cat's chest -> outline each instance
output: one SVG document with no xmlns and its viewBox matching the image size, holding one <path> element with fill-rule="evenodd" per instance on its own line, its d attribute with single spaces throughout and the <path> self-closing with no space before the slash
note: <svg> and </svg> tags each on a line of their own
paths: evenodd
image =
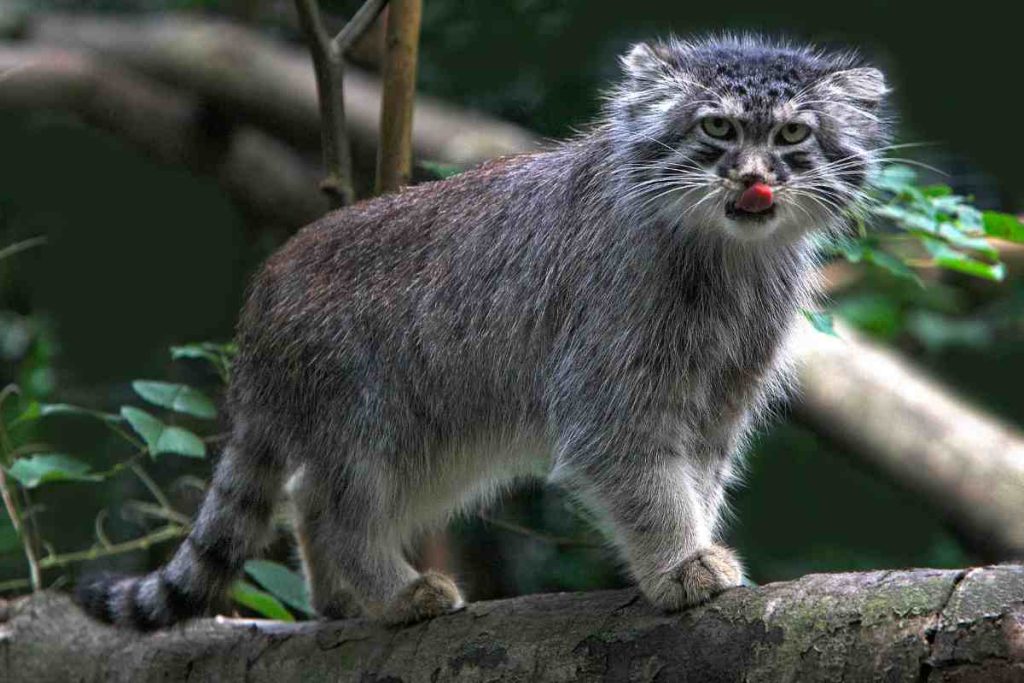
<svg viewBox="0 0 1024 683">
<path fill-rule="evenodd" d="M 770 370 L 792 321 L 796 307 L 796 297 L 781 298 L 755 286 L 742 291 L 720 292 L 716 295 L 687 301 L 675 309 L 671 323 L 665 327 L 665 335 L 654 342 L 665 350 L 667 377 L 663 377 L 663 386 L 680 396 L 701 397 L 708 400 L 726 400 L 731 392 L 743 392 L 747 386 L 760 383 Z"/>
</svg>

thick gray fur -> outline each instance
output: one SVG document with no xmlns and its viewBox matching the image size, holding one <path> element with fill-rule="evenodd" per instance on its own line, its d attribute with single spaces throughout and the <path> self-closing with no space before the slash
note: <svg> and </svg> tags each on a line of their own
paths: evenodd
<svg viewBox="0 0 1024 683">
<path fill-rule="evenodd" d="M 265 539 L 272 510 L 286 480 L 295 506 L 300 545 L 316 611 L 329 618 L 362 612 L 394 623 L 427 618 L 458 606 L 461 599 L 452 581 L 438 574 L 418 575 L 403 555 L 416 535 L 521 478 L 546 471 L 600 513 L 644 593 L 658 606 L 677 610 L 740 582 L 743 573 L 733 552 L 715 543 L 726 494 L 748 431 L 786 384 L 784 342 L 793 320 L 812 294 L 813 234 L 842 228 L 844 214 L 861 204 L 865 180 L 889 134 L 880 109 L 887 88 L 880 71 L 859 65 L 854 57 L 745 37 L 637 45 L 623 60 L 625 77 L 607 96 L 602 119 L 586 134 L 541 153 L 501 159 L 447 180 L 425 184 L 334 212 L 302 230 L 270 259 L 254 280 L 238 328 L 238 352 L 229 393 L 233 432 L 191 535 L 168 565 L 140 579 L 103 579 L 83 585 L 82 600 L 94 615 L 140 629 L 164 626 L 207 610 Z M 745 185 L 757 181 L 774 186 L 776 205 L 768 219 L 738 218 L 732 208 Z M 714 140 L 698 122 L 706 116 L 727 117 L 739 127 L 736 140 Z M 778 126 L 789 120 L 809 125 L 813 134 L 797 146 L 777 145 Z"/>
</svg>

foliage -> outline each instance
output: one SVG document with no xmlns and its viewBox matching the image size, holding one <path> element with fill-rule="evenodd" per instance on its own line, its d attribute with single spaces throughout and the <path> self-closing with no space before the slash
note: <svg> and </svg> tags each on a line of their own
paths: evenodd
<svg viewBox="0 0 1024 683">
<path fill-rule="evenodd" d="M 195 430 L 217 418 L 215 403 L 200 390 L 184 384 L 150 380 L 136 380 L 131 385 L 141 400 L 162 410 L 159 417 L 135 405 L 122 405 L 116 414 L 64 403 L 48 403 L 26 397 L 13 385 L 0 395 L 0 485 L 9 524 L 0 528 L 0 553 L 11 552 L 21 545 L 30 571 L 30 579 L 5 583 L 4 588 L 38 587 L 45 570 L 63 569 L 72 564 L 147 548 L 154 544 L 183 537 L 189 530 L 189 517 L 177 510 L 143 466 L 146 457 L 169 456 L 205 458 L 208 444 L 216 435 L 200 436 Z M 89 548 L 62 553 L 55 550 L 38 535 L 34 509 L 28 496 L 30 491 L 46 486 L 99 483 L 128 474 L 136 476 L 150 493 L 154 501 L 126 501 L 133 509 L 164 521 L 163 525 L 131 540 L 118 543 L 110 542 L 103 529 L 104 511 L 96 517 L 96 540 Z M 67 454 L 49 452 L 43 444 L 34 444 L 27 438 L 35 424 L 59 415 L 97 422 L 116 434 L 126 447 L 126 455 L 110 468 L 99 472 L 83 460 Z M 294 620 L 282 602 L 303 615 L 312 614 L 300 576 L 276 563 L 262 560 L 249 563 L 245 569 L 268 593 L 240 580 L 233 586 L 231 594 L 239 605 L 271 619 Z M 171 348 L 172 358 L 204 360 L 225 380 L 234 350 L 232 345 L 204 343 Z M 197 423 L 186 427 L 172 422 L 181 416 Z"/>
<path fill-rule="evenodd" d="M 854 235 L 835 239 L 825 246 L 826 250 L 854 264 L 863 263 L 894 278 L 912 283 L 917 290 L 924 289 L 920 271 L 928 269 L 938 269 L 998 282 L 1004 279 L 1006 270 L 993 239 L 1024 243 L 1024 223 L 1011 214 L 977 209 L 969 197 L 958 195 L 947 185 L 921 185 L 914 169 L 904 164 L 890 164 L 873 176 L 867 209 L 850 217 L 857 227 Z M 875 293 L 867 299 L 847 304 L 845 311 L 856 322 L 865 320 L 859 315 L 870 311 L 868 330 L 878 332 L 893 332 L 902 313 L 893 298 Z M 940 318 L 927 316 L 917 318 L 917 327 L 925 334 L 972 334 L 965 328 L 956 333 L 947 326 L 939 332 Z M 818 331 L 835 334 L 829 313 L 805 311 L 805 315 Z M 901 292 L 904 301 L 923 298 Z"/>
</svg>

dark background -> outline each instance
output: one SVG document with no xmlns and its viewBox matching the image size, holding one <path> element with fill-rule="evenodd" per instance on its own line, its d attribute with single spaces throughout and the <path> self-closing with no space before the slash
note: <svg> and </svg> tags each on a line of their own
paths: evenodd
<svg viewBox="0 0 1024 683">
<path fill-rule="evenodd" d="M 212 180 L 154 163 L 127 145 L 61 114 L 0 115 L 0 246 L 42 233 L 50 244 L 0 263 L 0 381 L 19 381 L 42 397 L 113 410 L 132 399 L 131 379 L 168 377 L 216 387 L 208 372 L 169 361 L 167 346 L 187 341 L 229 339 L 247 278 L 281 236 L 242 216 Z M 554 138 L 569 135 L 596 115 L 599 93 L 617 74 L 616 57 L 632 42 L 654 36 L 728 30 L 766 31 L 830 46 L 855 46 L 887 71 L 894 88 L 902 141 L 937 143 L 913 154 L 952 172 L 947 181 L 988 209 L 1020 210 L 1023 197 L 1019 124 L 1019 29 L 1009 10 L 994 2 L 958 3 L 948 9 L 937 3 L 752 3 L 469 1 L 425 0 L 419 84 L 421 91 L 500 116 Z M 943 523 L 942 510 L 926 506 L 783 415 L 774 428 L 754 442 L 745 485 L 733 495 L 735 515 L 729 534 L 757 582 L 789 578 L 811 571 L 910 566 L 959 566 L 979 559 Z M 478 596 L 611 585 L 621 581 L 615 560 L 592 546 L 595 535 L 561 495 L 538 485 L 512 497 L 488 514 L 581 543 L 561 545 L 467 517 L 456 524 L 452 542 L 457 565 Z M 986 407 L 1019 423 L 1024 421 L 1024 404 L 1017 398 L 1024 361 L 1020 336 L 977 326 L 991 323 L 990 308 L 1019 325 L 1024 294 L 1018 281 L 979 292 L 954 279 L 947 294 L 959 302 L 949 324 L 968 323 L 986 333 L 965 340 L 941 343 L 912 335 L 901 322 L 909 309 L 892 283 L 874 281 L 838 300 L 858 323 L 901 347 Z M 139 526 L 117 514 L 119 500 L 141 494 L 129 479 L 104 487 L 60 486 L 40 497 L 45 535 L 63 550 L 89 545 L 97 509 L 111 508 L 110 534 L 131 537 Z M 58 418 L 41 437 L 97 465 L 115 460 L 115 443 L 97 426 Z M 231 14 L 244 2 L 150 2 L 75 2 L 78 9 L 124 13 L 172 9 Z M 252 14 L 255 24 L 286 39 L 297 39 L 288 19 L 290 3 L 265 2 Z M 171 458 L 153 468 L 163 482 L 187 473 L 206 477 L 207 467 Z M 166 546 L 116 559 L 127 568 L 152 564 L 168 550 Z M 0 532 L 0 580 L 25 573 L 16 552 L 4 555 Z M 345 17 L 359 2 L 325 2 L 325 9 Z M 170 487 L 185 508 L 196 495 L 187 487 Z M 71 7 L 71 3 L 50 2 L 37 7 Z"/>
</svg>

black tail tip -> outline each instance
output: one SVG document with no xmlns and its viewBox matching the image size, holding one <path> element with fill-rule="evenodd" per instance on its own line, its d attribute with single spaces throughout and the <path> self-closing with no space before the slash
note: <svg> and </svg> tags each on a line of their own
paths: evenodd
<svg viewBox="0 0 1024 683">
<path fill-rule="evenodd" d="M 78 582 L 74 594 L 74 601 L 89 615 L 105 623 L 111 624 L 115 623 L 115 616 L 111 604 L 111 588 L 125 576 L 109 573 L 104 573 L 87 577 Z"/>
</svg>

